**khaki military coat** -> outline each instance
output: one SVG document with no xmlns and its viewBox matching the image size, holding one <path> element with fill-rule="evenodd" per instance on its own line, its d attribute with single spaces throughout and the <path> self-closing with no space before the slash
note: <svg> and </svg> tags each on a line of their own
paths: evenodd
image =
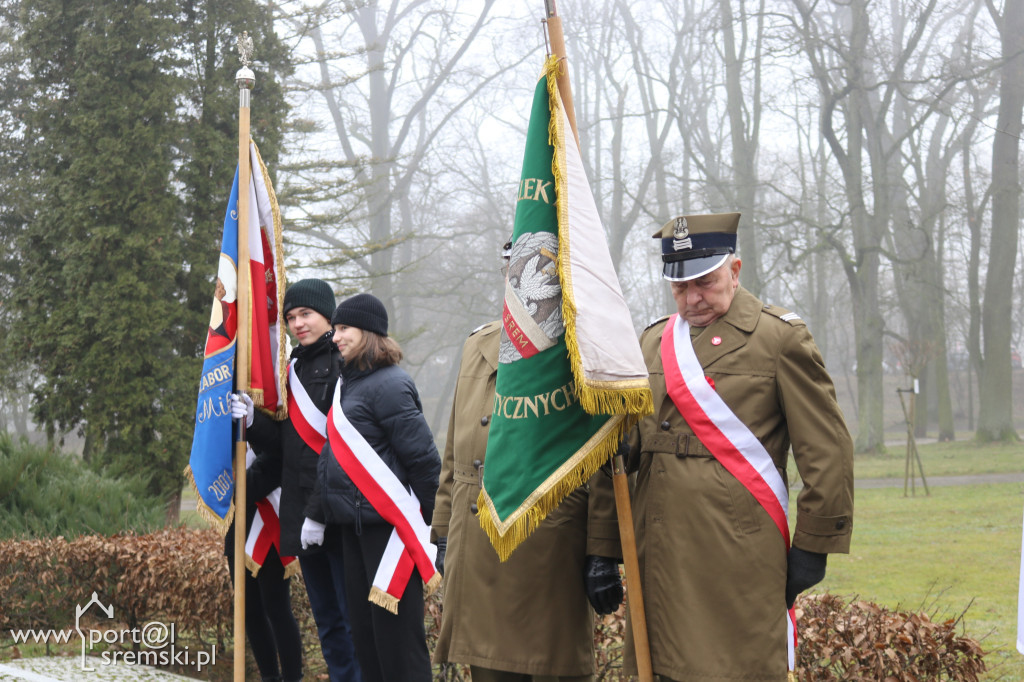
<svg viewBox="0 0 1024 682">
<path fill-rule="evenodd" d="M 675 680 L 787 680 L 787 665 L 785 588 L 787 565 L 783 535 L 751 494 L 702 446 L 666 392 L 660 345 L 667 320 L 661 320 L 643 333 L 640 342 L 650 375 L 656 413 L 642 420 L 633 436 L 631 456 L 639 455 L 633 511 L 654 672 Z M 803 486 L 789 512 L 793 546 L 819 553 L 848 552 L 853 509 L 852 442 L 821 356 L 803 321 L 777 307 L 767 306 L 740 286 L 728 312 L 692 337 L 696 356 L 722 399 L 767 449 L 784 481 L 790 446 Z M 633 665 L 631 641 L 627 647 L 627 667 Z"/>
<path fill-rule="evenodd" d="M 594 674 L 594 615 L 584 590 L 583 571 L 585 554 L 621 557 L 611 478 L 600 470 L 586 485 L 570 494 L 504 562 L 500 562 L 475 514 L 482 473 L 477 464 L 485 461 L 486 443 L 495 390 L 500 324 L 493 321 L 471 335 L 465 344 L 454 397 L 433 518 L 433 534 L 447 538 L 441 630 L 434 654 L 434 663 L 453 662 L 530 675 L 577 676 Z"/>
</svg>

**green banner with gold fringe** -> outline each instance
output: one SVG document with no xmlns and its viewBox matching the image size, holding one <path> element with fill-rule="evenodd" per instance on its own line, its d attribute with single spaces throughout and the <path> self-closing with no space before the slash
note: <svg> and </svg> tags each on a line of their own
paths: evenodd
<svg viewBox="0 0 1024 682">
<path fill-rule="evenodd" d="M 555 80 L 560 63 L 550 57 L 535 91 L 516 206 L 512 251 L 506 281 L 498 373 L 478 513 L 480 522 L 503 561 L 567 495 L 586 481 L 615 451 L 624 433 L 653 408 L 644 361 L 608 250 L 606 238 Z"/>
</svg>

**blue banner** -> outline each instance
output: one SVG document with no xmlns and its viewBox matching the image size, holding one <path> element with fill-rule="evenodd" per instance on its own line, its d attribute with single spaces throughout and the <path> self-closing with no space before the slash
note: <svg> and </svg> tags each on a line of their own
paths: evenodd
<svg viewBox="0 0 1024 682">
<path fill-rule="evenodd" d="M 197 492 L 197 509 L 202 516 L 225 532 L 232 520 L 234 483 L 232 474 L 233 440 L 230 395 L 234 389 L 234 367 L 237 329 L 238 175 L 236 170 L 225 218 L 218 272 L 199 387 L 192 448 L 186 474 Z"/>
</svg>

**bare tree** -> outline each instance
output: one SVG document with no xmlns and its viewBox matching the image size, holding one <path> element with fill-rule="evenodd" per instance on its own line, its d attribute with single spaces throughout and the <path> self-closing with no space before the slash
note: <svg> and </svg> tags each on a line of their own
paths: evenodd
<svg viewBox="0 0 1024 682">
<path fill-rule="evenodd" d="M 760 140 L 759 135 L 761 116 L 761 79 L 764 33 L 764 0 L 759 1 L 752 23 L 742 13 L 746 6 L 745 2 L 739 3 L 740 17 L 734 17 L 732 0 L 719 0 L 726 79 L 726 97 L 729 122 L 732 165 L 732 191 L 734 208 L 747 217 L 744 227 L 739 233 L 739 249 L 744 261 L 741 277 L 744 286 L 760 297 L 763 282 L 758 244 L 758 228 L 754 212 L 758 187 L 757 163 Z M 749 70 L 749 87 L 744 87 L 744 70 Z M 753 35 L 748 34 L 753 23 Z M 737 28 L 741 37 L 737 41 Z"/>
<path fill-rule="evenodd" d="M 948 217 L 948 191 L 952 175 L 950 170 L 966 139 L 973 139 L 980 118 L 971 108 L 970 95 L 964 81 L 977 81 L 979 67 L 974 64 L 968 49 L 973 43 L 976 16 L 982 3 L 971 0 L 947 9 L 936 21 L 937 28 L 924 37 L 924 49 L 907 65 L 906 84 L 893 112 L 893 132 L 904 140 L 901 164 L 906 168 L 901 190 L 895 194 L 891 244 L 895 288 L 906 325 L 906 336 L 899 345 L 915 357 L 920 366 L 910 373 L 919 380 L 925 408 L 916 412 L 918 436 L 924 436 L 930 416 L 937 418 L 940 440 L 950 440 L 955 436 L 948 373 L 944 309 L 946 301 L 941 258 L 949 235 L 943 228 Z M 900 17 L 894 17 L 893 26 L 908 26 Z M 904 370 L 910 372 L 911 366 L 904 362 Z M 954 41 L 947 39 L 956 30 Z"/>
<path fill-rule="evenodd" d="M 578 18 L 567 35 L 583 158 L 608 235 L 611 257 L 617 269 L 621 266 L 631 231 L 640 223 L 641 231 L 660 223 L 678 203 L 668 199 L 666 150 L 675 123 L 671 100 L 679 96 L 678 69 L 686 57 L 684 40 L 667 42 L 655 26 L 671 32 L 677 30 L 673 20 L 674 8 L 667 8 L 663 16 L 652 13 L 653 7 L 638 7 L 622 0 L 606 0 L 594 3 L 594 11 Z"/>
<path fill-rule="evenodd" d="M 882 370 L 885 324 L 881 311 L 880 273 L 883 262 L 883 246 L 892 227 L 891 220 L 908 220 L 902 170 L 902 153 L 908 131 L 898 126 L 920 126 L 920 121 L 903 122 L 895 113 L 905 84 L 907 63 L 919 52 L 935 12 L 936 0 L 917 7 L 913 23 L 903 24 L 902 13 L 892 12 L 889 46 L 878 45 L 879 26 L 872 26 L 867 0 L 856 0 L 837 8 L 827 23 L 820 8 L 801 0 L 792 0 L 798 12 L 798 32 L 814 78 L 822 94 L 824 104 L 821 119 L 822 132 L 842 173 L 848 206 L 847 222 L 853 247 L 837 239 L 832 243 L 840 254 L 851 290 L 857 355 L 858 426 L 855 446 L 858 451 L 876 451 L 884 448 Z"/>
<path fill-rule="evenodd" d="M 992 207 L 990 248 L 981 314 L 983 354 L 979 387 L 980 405 L 977 438 L 984 441 L 1018 440 L 1012 418 L 1012 379 L 1010 349 L 1012 334 L 1012 300 L 1013 278 L 1020 227 L 1020 196 L 1021 192 L 1019 155 L 1024 107 L 1024 3 L 1007 1 L 1001 15 L 991 0 L 985 0 L 1001 38 L 1003 63 L 1000 69 L 999 103 L 992 157 Z"/>
<path fill-rule="evenodd" d="M 401 273 L 423 254 L 405 243 L 420 232 L 433 233 L 433 228 L 416 209 L 423 210 L 418 191 L 436 185 L 424 176 L 428 157 L 438 152 L 448 128 L 489 83 L 509 67 L 490 56 L 488 67 L 467 58 L 488 21 L 495 0 L 435 2 L 416 0 L 409 2 L 368 0 L 364 2 L 326 3 L 287 18 L 298 44 L 297 51 L 308 56 L 309 64 L 296 81 L 295 91 L 311 98 L 311 106 L 326 107 L 329 125 L 317 139 L 321 150 L 327 144 L 326 164 L 306 174 L 307 182 L 317 182 L 342 170 L 345 192 L 318 196 L 327 209 L 321 217 L 298 226 L 309 236 L 308 246 L 319 242 L 333 257 L 319 259 L 318 264 L 364 282 L 354 285 L 374 292 L 393 310 Z M 400 316 L 399 328 L 408 328 L 407 316 Z"/>
</svg>

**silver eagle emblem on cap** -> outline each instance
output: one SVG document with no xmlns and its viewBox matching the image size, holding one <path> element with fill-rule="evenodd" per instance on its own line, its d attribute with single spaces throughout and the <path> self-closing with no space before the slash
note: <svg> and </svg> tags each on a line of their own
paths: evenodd
<svg viewBox="0 0 1024 682">
<path fill-rule="evenodd" d="M 677 217 L 673 233 L 673 251 L 692 249 L 692 241 L 689 237 L 688 227 L 686 217 Z"/>
</svg>

